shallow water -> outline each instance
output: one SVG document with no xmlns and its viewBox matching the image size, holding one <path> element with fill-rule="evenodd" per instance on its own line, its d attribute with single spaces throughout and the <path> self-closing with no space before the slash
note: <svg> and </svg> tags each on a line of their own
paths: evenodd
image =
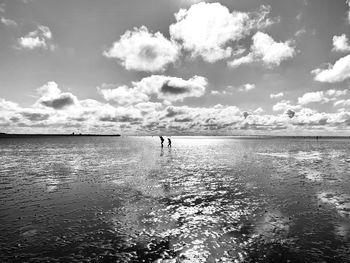
<svg viewBox="0 0 350 263">
<path fill-rule="evenodd" d="M 65 137 L 52 138 L 0 139 L 0 262 L 194 262 L 350 262 L 350 141 L 342 139 L 252 139 L 217 137 L 173 137 L 173 148 L 160 149 L 158 137 Z"/>
</svg>

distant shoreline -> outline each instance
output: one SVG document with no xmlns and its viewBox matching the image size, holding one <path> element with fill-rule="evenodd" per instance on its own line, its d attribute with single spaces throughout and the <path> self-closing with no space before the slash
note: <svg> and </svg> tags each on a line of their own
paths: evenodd
<svg viewBox="0 0 350 263">
<path fill-rule="evenodd" d="M 118 134 L 74 134 L 76 133 L 72 134 L 16 134 L 0 133 L 0 138 L 21 138 L 40 137 L 119 137 L 122 135 Z"/>
</svg>

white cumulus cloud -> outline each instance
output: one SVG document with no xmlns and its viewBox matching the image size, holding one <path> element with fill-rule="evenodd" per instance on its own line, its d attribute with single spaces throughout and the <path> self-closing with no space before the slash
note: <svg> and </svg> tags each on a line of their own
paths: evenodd
<svg viewBox="0 0 350 263">
<path fill-rule="evenodd" d="M 347 100 L 342 99 L 334 102 L 334 106 L 336 107 L 340 106 L 341 107 L 345 107 L 350 106 L 350 99 L 345 99 Z"/>
<path fill-rule="evenodd" d="M 331 90 L 323 91 L 318 91 L 305 93 L 303 96 L 298 98 L 298 103 L 302 105 L 319 102 L 320 103 L 325 103 L 336 100 L 337 97 L 342 96 L 347 94 L 347 90 L 339 90 L 329 89 Z"/>
<path fill-rule="evenodd" d="M 345 80 L 350 77 L 350 55 L 348 55 L 336 61 L 334 65 L 328 65 L 328 69 L 321 69 L 319 68 L 312 71 L 311 73 L 315 75 L 314 78 L 316 81 L 323 82 L 333 83 L 337 82 L 341 82 Z"/>
<path fill-rule="evenodd" d="M 3 18 L 5 17 L 1 17 L 0 22 L 5 25 L 8 26 L 17 26 L 17 24 L 14 20 Z"/>
<path fill-rule="evenodd" d="M 53 50 L 55 47 L 51 42 L 52 38 L 52 34 L 49 28 L 46 26 L 39 25 L 37 29 L 34 31 L 30 32 L 25 36 L 18 39 L 18 43 L 20 48 L 27 49 L 31 50 L 36 48 L 40 48 Z"/>
<path fill-rule="evenodd" d="M 280 98 L 284 96 L 284 93 L 282 92 L 274 94 L 270 94 L 270 98 L 274 99 L 275 98 Z"/>
<path fill-rule="evenodd" d="M 148 95 L 145 94 L 134 88 L 129 88 L 128 86 L 124 86 L 116 87 L 113 85 L 103 84 L 102 87 L 98 87 L 98 91 L 103 97 L 106 101 L 110 101 L 116 103 L 114 104 L 123 105 L 129 105 L 137 103 L 144 102 L 148 101 L 149 99 Z"/>
<path fill-rule="evenodd" d="M 234 68 L 239 66 L 243 64 L 248 64 L 254 62 L 261 62 L 265 65 L 269 67 L 274 67 L 280 65 L 282 61 L 286 60 L 294 56 L 295 52 L 295 48 L 291 45 L 291 41 L 281 42 L 276 42 L 272 37 L 265 33 L 257 32 L 253 37 L 253 43 L 251 47 L 251 52 L 247 55 L 229 62 L 228 61 L 228 65 Z"/>
<path fill-rule="evenodd" d="M 348 52 L 350 51 L 350 45 L 349 45 L 347 36 L 344 34 L 343 34 L 339 36 L 333 36 L 333 51 Z"/>
<path fill-rule="evenodd" d="M 8 101 L 2 98 L 0 98 L 0 110 L 9 111 L 17 110 L 18 108 L 18 104 L 10 101 Z"/>
<path fill-rule="evenodd" d="M 273 40 L 270 36 L 266 34 L 261 32 L 257 32 L 253 37 L 253 44 L 252 51 L 255 56 L 260 57 L 263 62 L 269 66 L 278 66 L 282 61 L 287 59 L 293 57 L 295 52 L 294 48 L 290 46 L 290 41 L 284 42 L 277 42 Z"/>
<path fill-rule="evenodd" d="M 256 85 L 255 84 L 251 84 L 247 83 L 248 84 L 245 84 L 240 87 L 239 86 L 239 91 L 243 92 L 247 92 L 256 88 Z"/>
<path fill-rule="evenodd" d="M 330 99 L 326 97 L 323 91 L 315 91 L 317 92 L 312 92 L 306 93 L 301 97 L 298 98 L 298 103 L 304 105 L 316 102 L 328 102 L 329 100 Z"/>
<path fill-rule="evenodd" d="M 282 111 L 293 110 L 293 111 L 301 109 L 301 106 L 299 105 L 292 105 L 290 101 L 288 100 L 283 100 L 273 105 L 273 111 L 280 112 L 278 111 Z"/>
<path fill-rule="evenodd" d="M 269 7 L 263 6 L 259 12 L 255 14 L 235 11 L 230 13 L 229 9 L 219 3 L 208 3 L 202 2 L 191 6 L 189 9 L 181 9 L 175 16 L 177 22 L 170 26 L 170 34 L 172 38 L 180 42 L 185 50 L 189 51 L 193 57 L 201 57 L 208 62 L 215 62 L 222 59 L 229 58 L 232 54 L 233 50 L 230 44 L 239 40 L 247 36 L 253 28 L 262 28 L 271 25 L 273 21 L 265 18 L 269 12 Z"/>
<path fill-rule="evenodd" d="M 179 46 L 175 43 L 167 39 L 159 32 L 155 33 L 149 32 L 145 25 L 139 28 L 136 28 L 132 31 L 126 31 L 118 41 L 114 42 L 113 46 L 103 53 L 106 57 L 118 59 L 122 66 L 129 70 L 153 72 L 165 71 L 167 65 L 175 62 L 178 58 L 180 51 Z"/>
</svg>

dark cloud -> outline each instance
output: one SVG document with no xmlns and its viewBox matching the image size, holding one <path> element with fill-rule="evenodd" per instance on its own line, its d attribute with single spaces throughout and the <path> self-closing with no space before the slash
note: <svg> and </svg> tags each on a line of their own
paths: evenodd
<svg viewBox="0 0 350 263">
<path fill-rule="evenodd" d="M 328 119 L 327 118 L 323 118 L 319 120 L 318 123 L 320 125 L 326 125 L 328 121 Z"/>
<path fill-rule="evenodd" d="M 162 93 L 175 94 L 181 94 L 185 93 L 189 91 L 189 89 L 185 87 L 177 87 L 169 84 L 170 81 L 167 81 L 162 85 L 161 90 Z"/>
<path fill-rule="evenodd" d="M 159 122 L 149 122 L 147 123 L 142 125 L 142 129 L 153 130 L 155 130 L 159 128 Z"/>
<path fill-rule="evenodd" d="M 286 115 L 287 114 L 289 118 L 293 118 L 295 116 L 295 112 L 293 110 L 289 109 L 286 111 Z"/>
<path fill-rule="evenodd" d="M 26 112 L 22 112 L 21 115 L 27 119 L 31 121 L 40 121 L 47 120 L 50 116 L 49 114 L 37 113 Z"/>
<path fill-rule="evenodd" d="M 19 122 L 20 120 L 20 118 L 18 117 L 11 117 L 10 120 L 11 121 L 15 123 Z"/>
<path fill-rule="evenodd" d="M 179 118 L 175 118 L 175 120 L 173 121 L 178 122 L 189 122 L 193 121 L 193 119 L 189 117 L 181 117 Z"/>
<path fill-rule="evenodd" d="M 128 124 L 121 124 L 120 127 L 122 129 L 128 129 L 132 128 L 132 126 Z"/>
<path fill-rule="evenodd" d="M 87 118 L 83 117 L 71 117 L 73 118 L 68 118 L 73 121 L 83 122 L 87 120 Z"/>
<path fill-rule="evenodd" d="M 146 45 L 140 49 L 139 54 L 140 57 L 149 61 L 152 61 L 156 59 L 158 55 L 158 54 L 155 49 L 154 46 Z"/>
<path fill-rule="evenodd" d="M 44 100 L 40 101 L 41 104 L 47 107 L 53 108 L 59 110 L 71 105 L 75 104 L 74 96 L 72 94 L 68 93 L 64 93 L 60 95 L 60 97 L 49 100 Z"/>
<path fill-rule="evenodd" d="M 183 114 L 185 112 L 181 109 L 180 109 L 173 107 L 167 107 L 166 109 L 166 113 L 164 117 L 165 118 L 171 118 L 176 116 L 179 115 Z"/>
<path fill-rule="evenodd" d="M 243 115 L 245 119 L 249 116 L 249 113 L 247 112 L 243 112 Z"/>
<path fill-rule="evenodd" d="M 255 130 L 259 131 L 276 130 L 284 130 L 288 127 L 283 124 L 277 125 L 279 124 L 271 125 L 265 124 L 267 125 L 261 124 L 253 124 L 245 123 L 239 127 L 238 128 L 238 129 L 243 130 Z"/>
<path fill-rule="evenodd" d="M 142 118 L 137 117 L 127 116 L 128 115 L 124 115 L 122 116 L 104 116 L 99 118 L 100 121 L 107 122 L 127 122 L 135 124 L 140 123 L 141 119 Z"/>
</svg>

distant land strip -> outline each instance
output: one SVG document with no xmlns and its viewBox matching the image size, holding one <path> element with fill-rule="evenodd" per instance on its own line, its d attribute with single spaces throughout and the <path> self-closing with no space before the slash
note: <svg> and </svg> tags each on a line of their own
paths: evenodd
<svg viewBox="0 0 350 263">
<path fill-rule="evenodd" d="M 39 137 L 82 137 L 92 137 L 90 136 L 97 137 L 118 137 L 122 135 L 118 134 L 83 134 L 79 133 L 63 134 L 16 134 L 4 133 L 0 133 L 0 138 L 20 138 Z"/>
</svg>

